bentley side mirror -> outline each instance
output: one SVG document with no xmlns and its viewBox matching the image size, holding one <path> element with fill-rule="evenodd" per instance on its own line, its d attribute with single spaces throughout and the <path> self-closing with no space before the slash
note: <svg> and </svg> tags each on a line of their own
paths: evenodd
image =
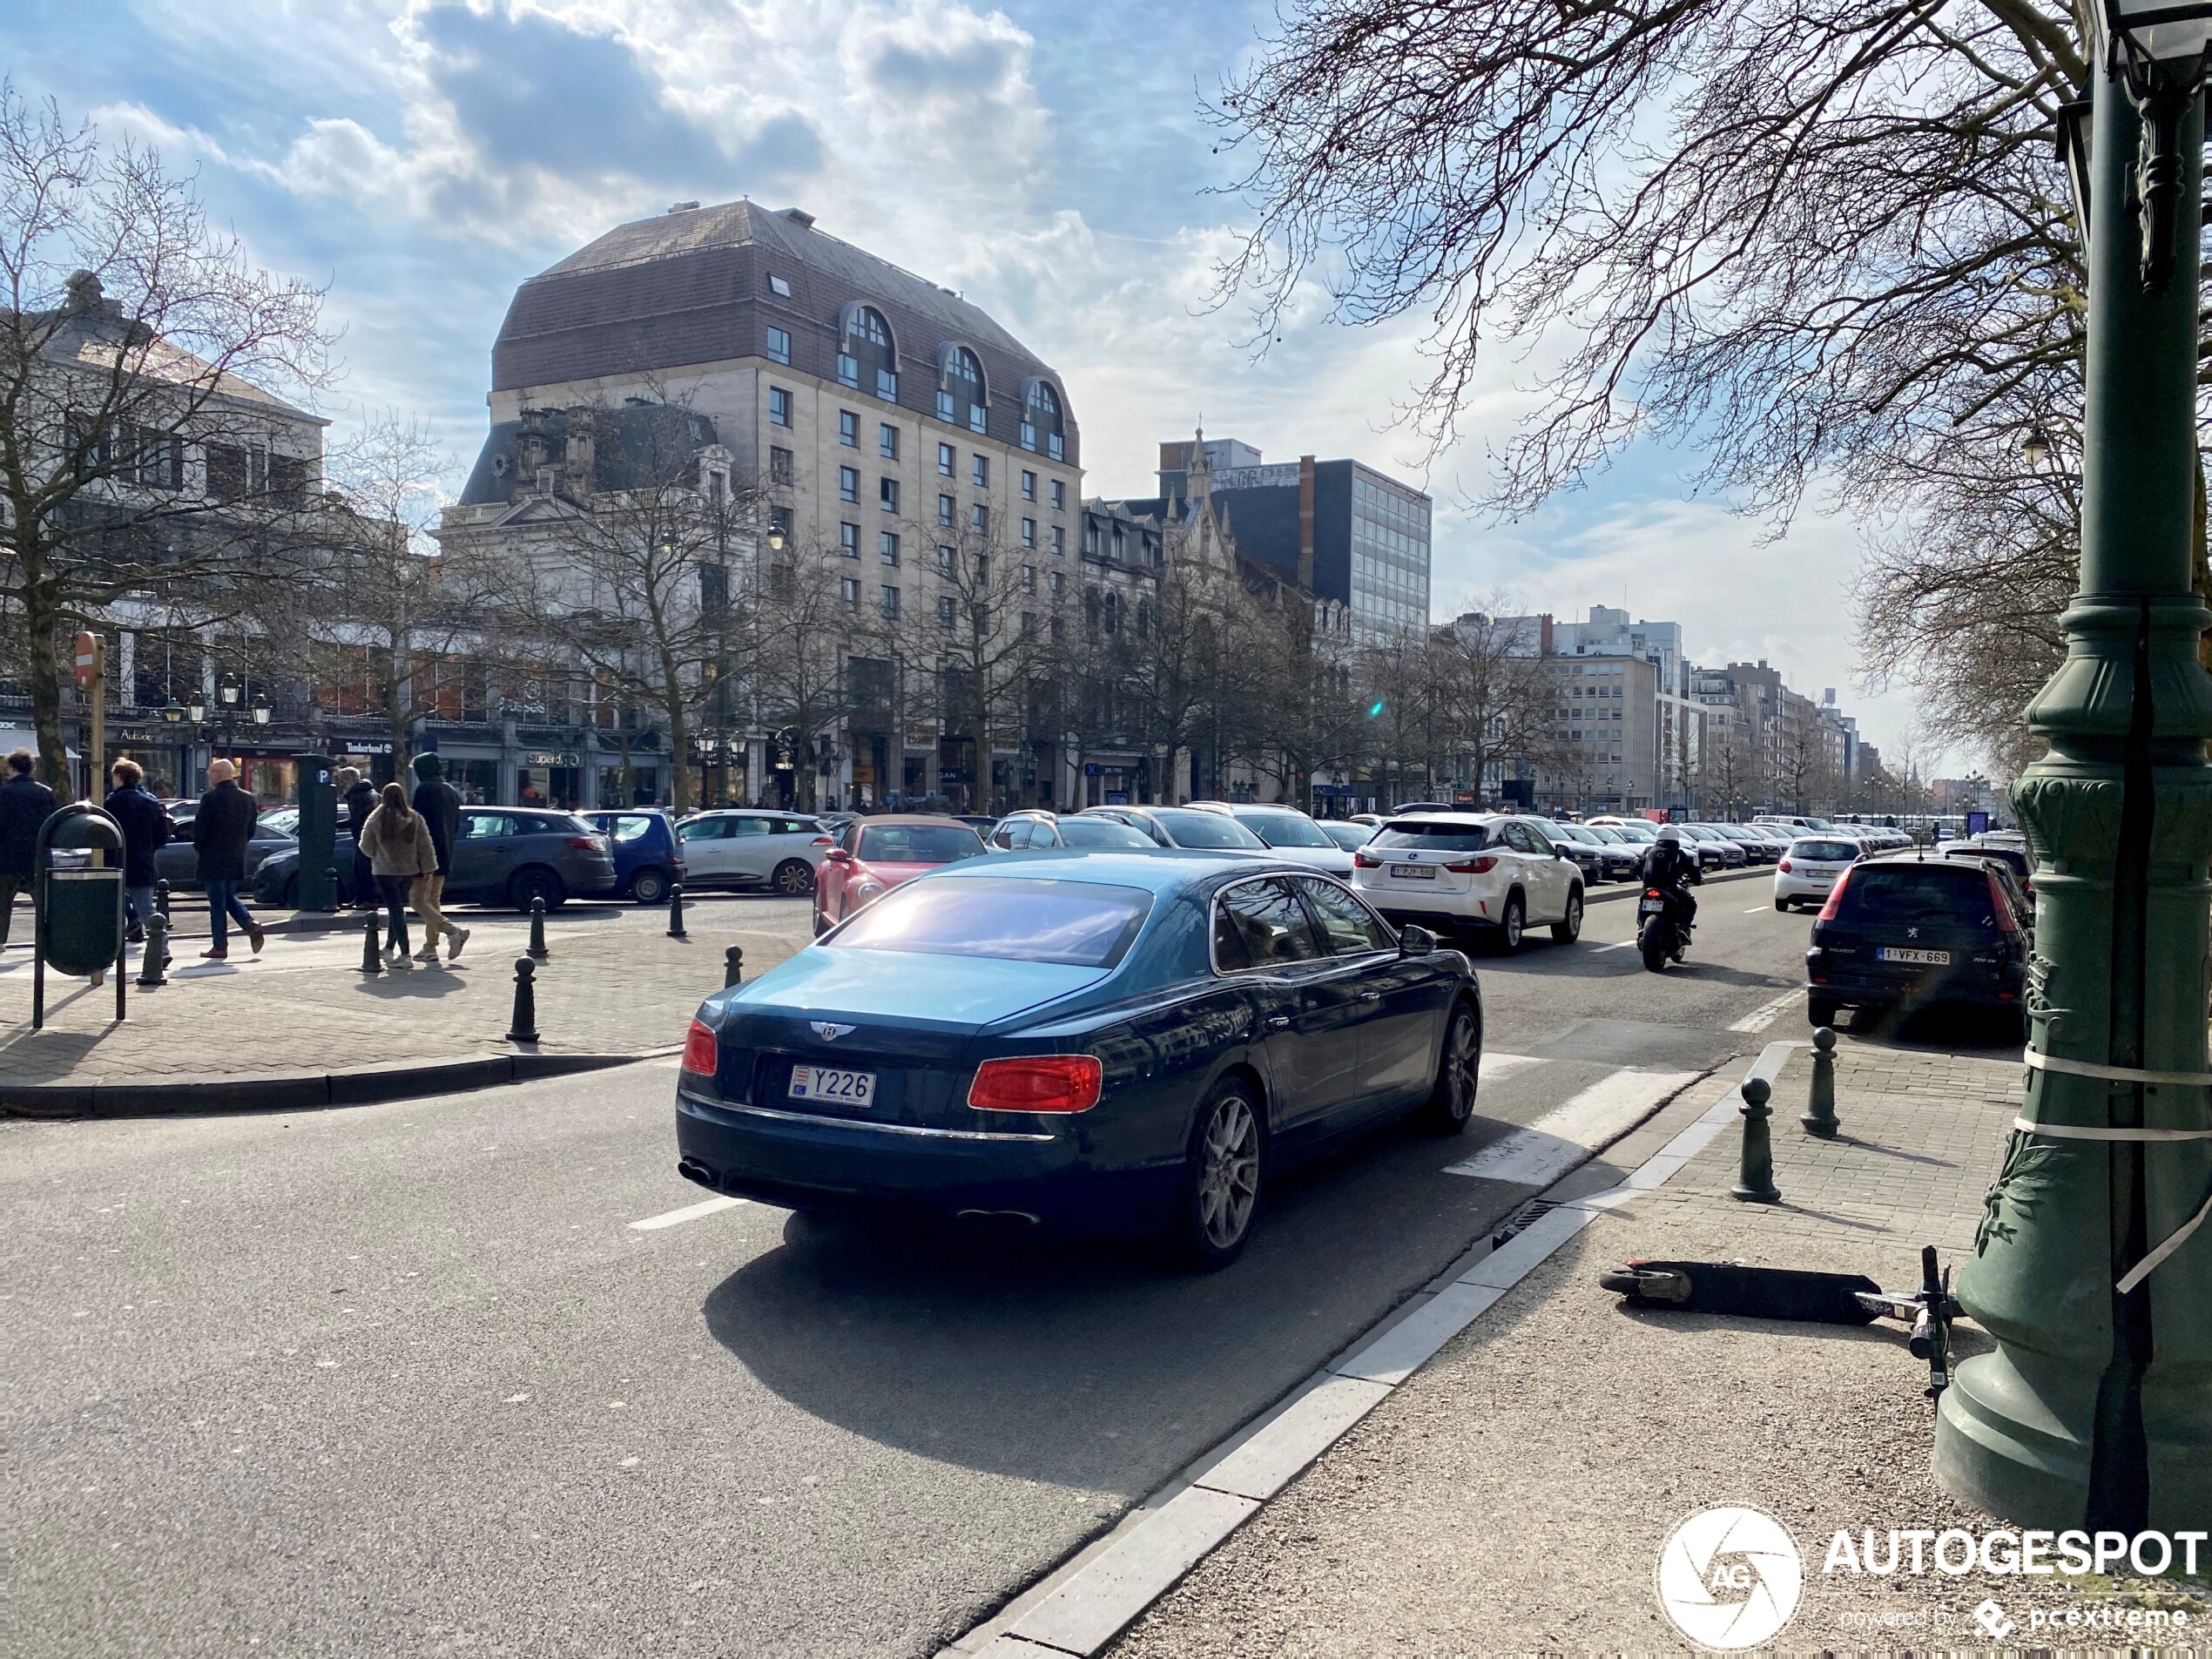
<svg viewBox="0 0 2212 1659">
<path fill-rule="evenodd" d="M 1405 957 L 1421 956 L 1433 953 L 1437 948 L 1437 940 L 1430 931 L 1417 925 L 1408 925 L 1400 931 L 1399 941 L 1400 955 Z"/>
</svg>

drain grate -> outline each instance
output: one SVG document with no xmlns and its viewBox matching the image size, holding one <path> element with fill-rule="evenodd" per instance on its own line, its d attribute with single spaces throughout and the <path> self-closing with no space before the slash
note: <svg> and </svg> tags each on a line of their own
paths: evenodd
<svg viewBox="0 0 2212 1659">
<path fill-rule="evenodd" d="M 1509 1214 L 1493 1234 L 1491 1242 L 1494 1250 L 1501 1248 L 1509 1240 L 1541 1217 L 1560 1206 L 1556 1201 L 1536 1199 L 1527 1202 Z"/>
</svg>

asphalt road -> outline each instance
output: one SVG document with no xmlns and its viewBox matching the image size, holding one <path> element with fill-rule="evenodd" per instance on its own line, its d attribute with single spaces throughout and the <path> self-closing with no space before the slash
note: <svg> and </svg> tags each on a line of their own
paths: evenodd
<svg viewBox="0 0 2212 1659">
<path fill-rule="evenodd" d="M 0 1125 L 10 1352 L 3 1399 L 11 1462 L 9 1645 L 24 1655 L 921 1655 L 970 1626 L 1203 1449 L 1266 1406 L 1478 1237 L 1527 1191 L 1443 1168 L 1625 1066 L 1702 1071 L 1804 1027 L 1797 987 L 1807 921 L 1773 914 L 1764 880 L 1710 884 L 1688 967 L 1651 976 L 1629 948 L 1630 905 L 1594 904 L 1583 944 L 1480 960 L 1491 1052 L 1527 1058 L 1485 1079 L 1474 1130 L 1448 1143 L 1395 1128 L 1276 1187 L 1256 1242 L 1235 1268 L 1205 1278 L 1170 1272 L 1143 1248 L 906 1237 L 823 1230 L 756 1204 L 638 1230 L 704 1197 L 673 1171 L 671 1062 L 498 1091 L 284 1116 Z"/>
</svg>

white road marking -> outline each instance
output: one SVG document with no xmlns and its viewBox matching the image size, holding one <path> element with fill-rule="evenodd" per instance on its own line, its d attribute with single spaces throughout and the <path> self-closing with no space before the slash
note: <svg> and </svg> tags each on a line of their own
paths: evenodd
<svg viewBox="0 0 2212 1659">
<path fill-rule="evenodd" d="M 1541 1057 L 1501 1053 L 1486 1052 L 1480 1055 L 1479 1082 L 1495 1081 L 1527 1069 L 1548 1062 Z"/>
<path fill-rule="evenodd" d="M 1638 941 L 1632 939 L 1595 948 L 1592 954 L 1599 954 L 1622 949 L 1636 948 Z"/>
<path fill-rule="evenodd" d="M 1629 1069 L 1617 1071 L 1588 1088 L 1542 1117 L 1446 1169 L 1447 1173 L 1541 1187 L 1576 1165 L 1597 1148 L 1616 1137 L 1702 1074 L 1687 1071 L 1646 1071 Z"/>
<path fill-rule="evenodd" d="M 1727 1029 L 1732 1032 L 1749 1034 L 1765 1030 L 1784 1012 L 1799 1000 L 1804 993 L 1791 989 L 1730 1024 Z"/>
<path fill-rule="evenodd" d="M 686 1207 L 629 1224 L 631 1231 L 656 1231 L 680 1224 L 732 1208 L 746 1204 L 750 1201 L 736 1197 L 720 1196 Z"/>
<path fill-rule="evenodd" d="M 1764 905 L 1750 907 L 1743 913 L 1748 914 L 1763 914 L 1770 907 Z"/>
</svg>

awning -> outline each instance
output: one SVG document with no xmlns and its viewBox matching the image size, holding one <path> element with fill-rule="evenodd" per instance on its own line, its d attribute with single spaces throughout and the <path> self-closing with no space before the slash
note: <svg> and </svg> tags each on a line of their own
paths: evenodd
<svg viewBox="0 0 2212 1659">
<path fill-rule="evenodd" d="M 36 756 L 38 752 L 37 736 L 33 729 L 0 726 L 0 756 L 19 748 L 25 749 Z M 81 759 L 80 752 L 65 744 L 65 755 L 70 759 Z"/>
</svg>

